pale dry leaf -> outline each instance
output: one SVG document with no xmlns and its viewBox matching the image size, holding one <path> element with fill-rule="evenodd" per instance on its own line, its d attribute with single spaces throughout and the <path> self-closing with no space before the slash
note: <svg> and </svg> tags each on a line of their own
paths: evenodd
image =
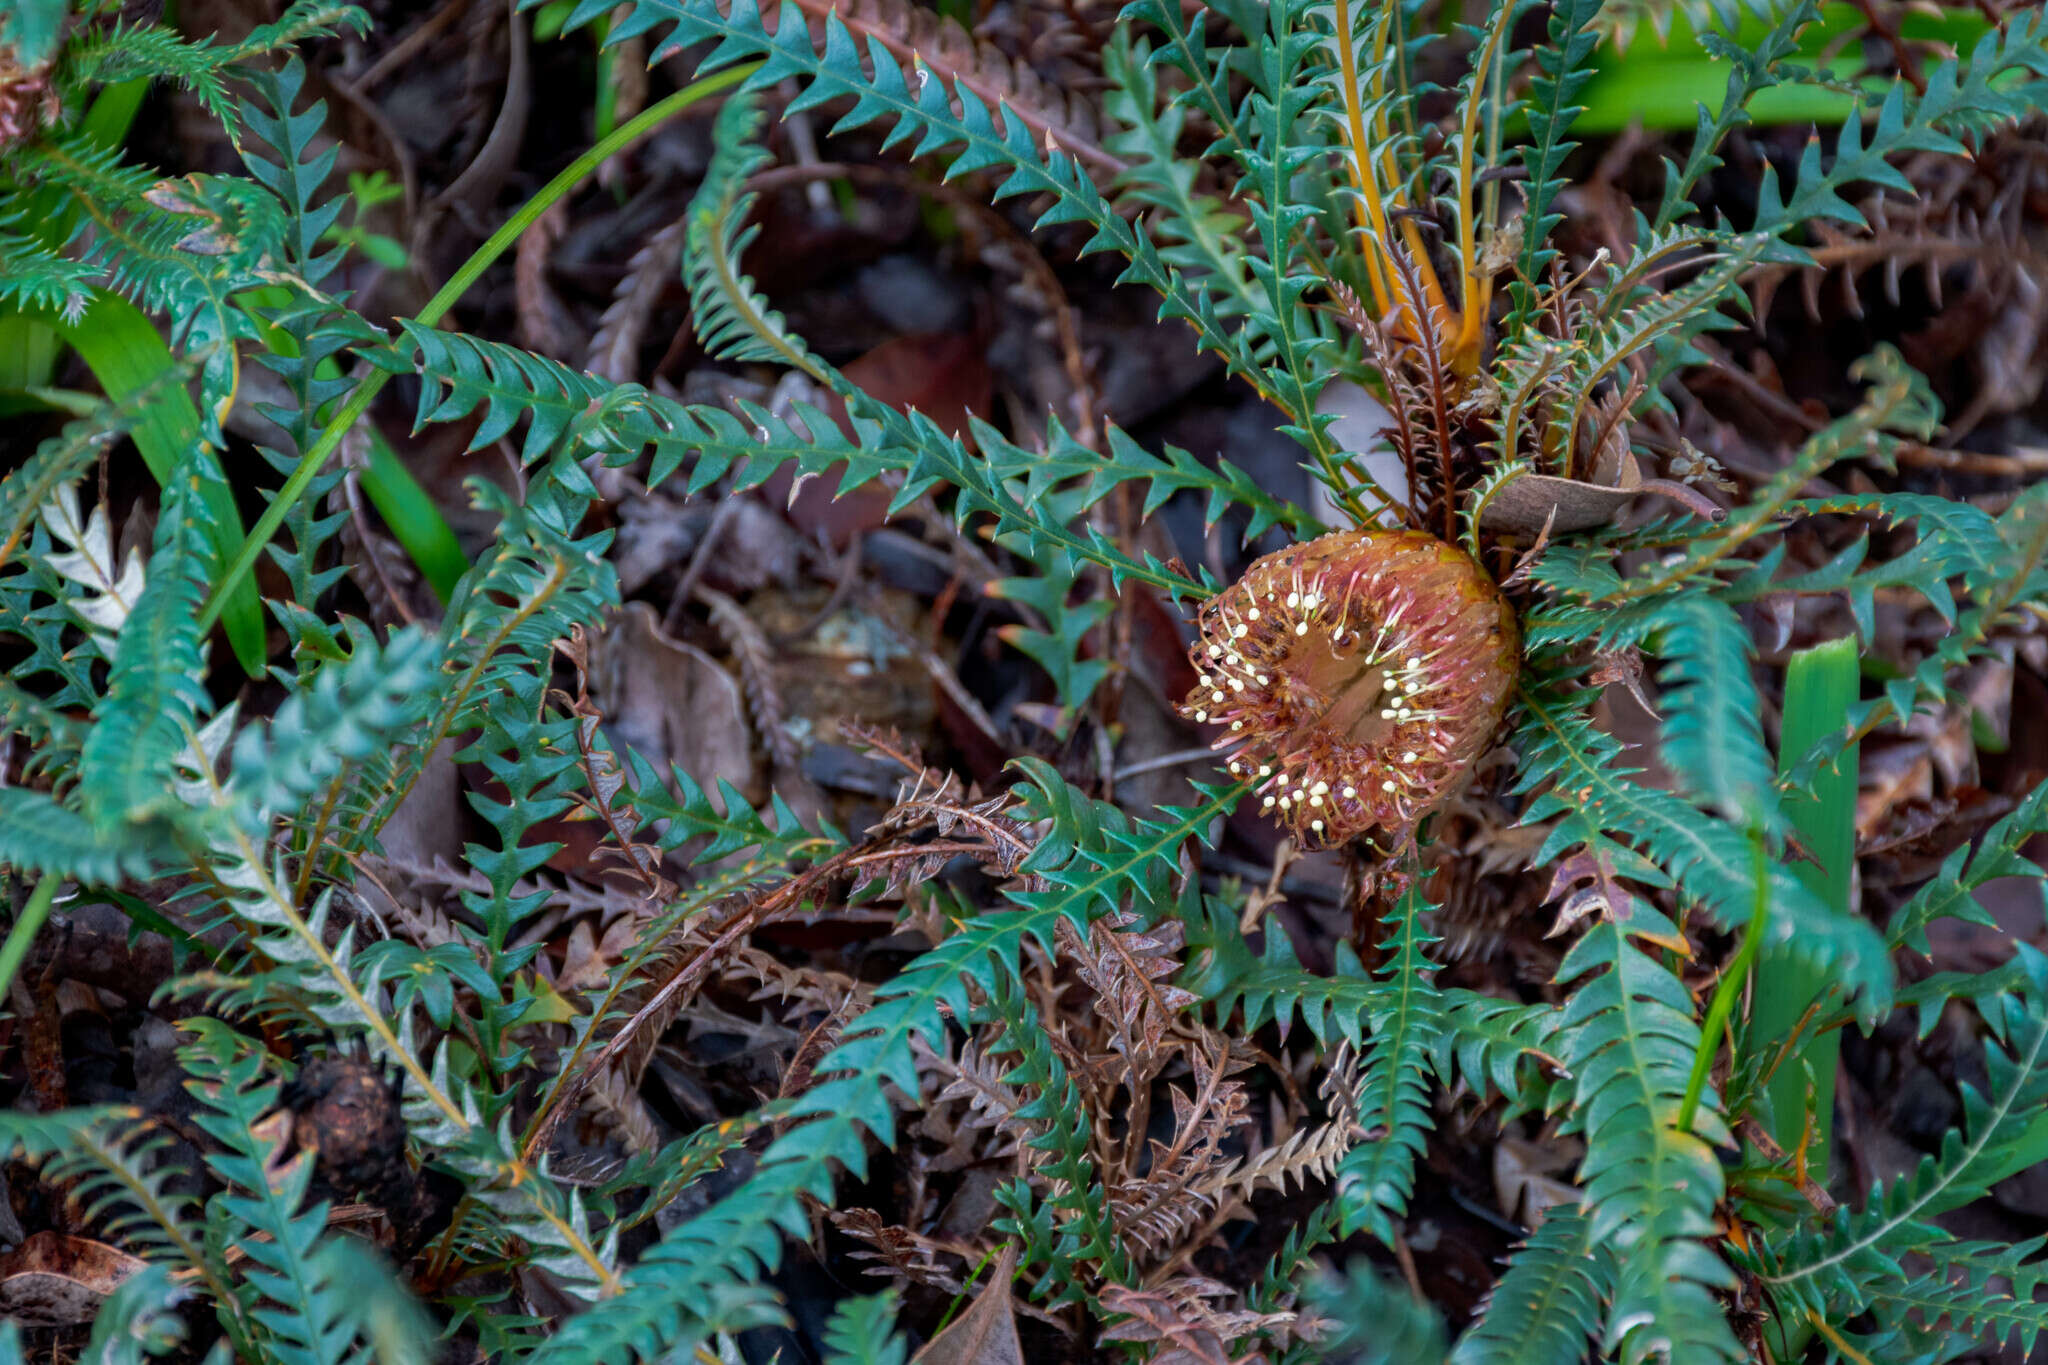
<svg viewBox="0 0 2048 1365">
<path fill-rule="evenodd" d="M 66 485 L 59 488 L 41 511 L 44 525 L 55 539 L 70 547 L 68 551 L 46 555 L 43 561 L 51 570 L 83 587 L 86 592 L 68 600 L 68 605 L 90 628 L 110 634 L 118 632 L 139 596 L 145 581 L 145 568 L 139 552 L 131 547 L 125 561 L 118 562 L 106 508 L 96 505 L 88 516 L 82 516 L 76 486 Z"/>
<path fill-rule="evenodd" d="M 1411 492 L 1404 459 L 1386 433 L 1395 425 L 1395 417 L 1382 401 L 1361 385 L 1341 379 L 1327 385 L 1317 403 L 1317 415 L 1335 417 L 1329 429 L 1331 439 L 1350 455 L 1356 466 L 1383 493 L 1392 507 L 1406 506 Z M 1311 493 L 1322 504 L 1313 509 L 1329 524 L 1341 524 L 1343 514 L 1317 480 L 1311 482 Z M 1389 525 L 1398 520 L 1398 514 L 1390 510 L 1382 516 Z"/>
</svg>

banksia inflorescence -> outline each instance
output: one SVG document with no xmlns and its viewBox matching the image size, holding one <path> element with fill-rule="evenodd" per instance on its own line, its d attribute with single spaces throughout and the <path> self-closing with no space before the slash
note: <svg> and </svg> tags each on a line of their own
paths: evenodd
<svg viewBox="0 0 2048 1365">
<path fill-rule="evenodd" d="M 1350 531 L 1297 544 L 1255 561 L 1239 582 L 1202 606 L 1191 656 L 1199 681 L 1182 708 L 1188 718 L 1224 728 L 1216 747 L 1231 750 L 1230 772 L 1253 783 L 1264 810 L 1291 827 L 1303 845 L 1335 845 L 1375 830 L 1395 843 L 1457 786 L 1500 722 L 1516 669 L 1520 644 L 1512 614 L 1493 583 L 1472 559 L 1453 545 L 1414 531 Z"/>
</svg>

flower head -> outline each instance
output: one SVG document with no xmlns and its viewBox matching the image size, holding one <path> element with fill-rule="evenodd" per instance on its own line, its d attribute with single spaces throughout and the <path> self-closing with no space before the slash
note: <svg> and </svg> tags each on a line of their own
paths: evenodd
<svg viewBox="0 0 2048 1365">
<path fill-rule="evenodd" d="M 1375 829 L 1398 840 L 1455 788 L 1487 745 L 1503 713 L 1517 665 L 1520 641 L 1511 611 L 1481 567 L 1450 543 L 1413 531 L 1349 531 L 1290 546 L 1253 563 L 1240 581 L 1201 607 L 1191 655 L 1199 680 L 1181 710 L 1196 722 L 1224 727 L 1216 747 L 1231 750 L 1231 773 L 1253 782 L 1260 804 L 1308 846 L 1338 844 Z"/>
</svg>

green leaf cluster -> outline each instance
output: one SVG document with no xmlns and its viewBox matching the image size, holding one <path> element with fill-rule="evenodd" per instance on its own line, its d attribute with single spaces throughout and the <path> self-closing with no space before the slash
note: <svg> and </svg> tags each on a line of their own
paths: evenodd
<svg viewBox="0 0 2048 1365">
<path fill-rule="evenodd" d="M 1462 76 L 1442 89 L 1419 79 L 1437 38 L 1407 0 L 1129 5 L 1106 48 L 1103 146 L 1064 149 L 1018 101 L 986 99 L 955 51 L 902 56 L 828 7 L 735 0 L 579 0 L 568 20 L 736 71 L 678 261 L 706 355 L 801 374 L 814 402 L 698 405 L 439 326 L 447 301 L 381 329 L 336 294 L 337 155 L 293 44 L 364 24 L 360 11 L 303 0 L 239 43 L 191 42 L 151 25 L 63 26 L 63 7 L 21 0 L 0 39 L 46 57 L 65 111 L 108 81 L 175 81 L 226 127 L 247 173 L 166 178 L 63 116 L 0 151 L 0 306 L 87 328 L 126 307 L 173 358 L 0 478 L 0 713 L 20 743 L 22 783 L 0 789 L 0 864 L 46 887 L 106 896 L 157 879 L 212 958 L 177 989 L 198 1004 L 181 1059 L 209 1146 L 204 1197 L 173 1182 L 169 1141 L 126 1110 L 0 1115 L 0 1137 L 149 1267 L 108 1300 L 93 1340 L 132 1359 L 177 1348 L 180 1295 L 204 1302 L 233 1352 L 250 1360 L 416 1359 L 431 1332 L 360 1242 L 328 1228 L 308 1154 L 277 1139 L 290 1052 L 365 1054 L 394 1077 L 414 1168 L 459 1190 L 438 1264 L 535 1273 L 592 1308 L 551 1325 L 488 1293 L 439 1305 L 504 1360 L 661 1360 L 782 1317 L 770 1280 L 845 1175 L 861 1180 L 920 1092 L 918 1050 L 971 1023 L 995 1026 L 1032 1124 L 1033 1173 L 1002 1188 L 1003 1221 L 1041 1301 L 1099 1311 L 1095 1290 L 1135 1278 L 1090 1151 L 1078 1084 L 1019 982 L 1026 956 L 1110 916 L 1180 920 L 1191 952 L 1178 981 L 1215 1025 L 1307 1043 L 1338 1078 L 1357 1131 L 1323 1205 L 1291 1230 L 1244 1302 L 1275 1315 L 1306 1290 L 1337 1323 L 1328 1354 L 1405 1360 L 1740 1359 L 1727 1294 L 1759 1289 L 1780 1359 L 1817 1331 L 1877 1356 L 2039 1332 L 2040 1246 L 1963 1243 L 1934 1219 L 2048 1151 L 2048 966 L 2027 948 L 1994 972 L 1899 983 L 1894 961 L 1995 878 L 2040 875 L 2021 850 L 2048 825 L 2045 786 L 1935 873 L 1882 931 L 1794 875 L 1786 790 L 1868 730 L 1907 721 L 2048 598 L 2048 495 L 2029 489 L 1999 516 L 1918 493 L 1802 495 L 1838 462 L 1885 464 L 1939 421 L 1926 384 L 1883 348 L 1856 372 L 1868 392 L 1728 515 L 1559 535 L 1529 568 L 1510 786 L 1576 934 L 1552 979 L 1509 1001 L 1441 982 L 1422 866 L 1392 858 L 1376 967 L 1343 943 L 1326 975 L 1202 878 L 1201 850 L 1247 789 L 1198 779 L 1192 803 L 1133 813 L 1078 789 L 1042 758 L 1018 758 L 1000 808 L 1031 849 L 980 901 L 931 893 L 946 930 L 847 1014 L 800 1091 L 589 1176 L 555 1170 L 548 1135 L 612 1062 L 611 1047 L 693 934 L 777 893 L 813 908 L 858 855 L 843 834 L 593 735 L 560 684 L 563 645 L 600 630 L 620 599 L 594 469 L 729 497 L 784 473 L 887 488 L 890 515 L 945 520 L 989 543 L 1008 640 L 1077 724 L 1113 677 L 1102 636 L 1124 593 L 1176 606 L 1212 595 L 1216 576 L 1122 542 L 1101 513 L 1185 506 L 1250 543 L 1399 524 L 1487 544 L 1502 491 L 1530 473 L 1581 477 L 1615 453 L 1653 455 L 1630 423 L 1661 408 L 1704 332 L 1737 324 L 1751 267 L 1802 262 L 1805 223 L 1862 221 L 1851 195 L 1909 189 L 1900 157 L 1964 154 L 2044 103 L 2048 18 L 2021 10 L 1913 89 L 1896 82 L 1785 175 L 1765 167 L 1748 222 L 1707 221 L 1695 202 L 1764 91 L 1824 83 L 1794 62 L 1815 0 L 1775 7 L 1757 44 L 1707 37 L 1729 80 L 1615 259 L 1570 260 L 1557 237 L 1601 2 L 1500 0 L 1455 38 Z M 1157 298 L 1157 312 L 1273 404 L 1322 500 L 1297 508 L 1231 459 L 1149 447 L 1125 429 L 951 430 L 864 393 L 768 305 L 745 268 L 767 90 L 1029 213 Z M 1989 1041 L 1959 1127 L 1916 1170 L 1825 1217 L 1758 1194 L 1791 1164 L 1734 1155 L 1767 1041 L 1703 1012 L 1697 994 L 1724 936 L 1792 955 L 1829 983 L 1807 1028 L 1870 1026 L 1895 1007 L 1975 1010 Z M 1354 1232 L 1397 1245 L 1443 1105 L 1498 1102 L 1502 1122 L 1547 1119 L 1584 1143 L 1577 1194 L 1514 1250 L 1483 1312 L 1454 1344 L 1435 1318 L 1366 1270 L 1315 1278 L 1316 1249 Z M 435 623 L 381 630 L 341 609 L 344 469 L 322 467 L 385 375 L 417 382 L 416 426 L 462 424 L 470 449 L 510 442 L 523 486 L 472 485 L 485 524 Z M 1749 612 L 1762 600 L 1838 595 L 1868 637 L 1881 599 L 1914 593 L 1955 628 L 1909 675 L 1879 680 L 1839 734 L 1804 754 L 1773 754 Z M 638 940 L 595 986 L 564 1000 L 540 962 L 562 820 L 601 803 L 659 856 Z M 452 909 L 416 941 L 383 940 L 364 894 L 388 824 L 449 754 L 480 775 Z M 148 553 L 118 558 L 108 512 L 80 489 L 94 458 L 127 432 L 151 433 L 162 491 Z M 218 456 L 246 359 L 271 372 L 265 534 L 246 542 Z M 1593 718 L 1590 657 L 1647 658 L 1660 701 L 1656 781 Z M 1408 486 L 1373 477 L 1323 407 L 1336 383 L 1366 387 L 1395 408 Z M 256 721 L 234 706 L 204 629 L 262 552 L 277 570 L 230 639 L 276 702 Z M 848 1300 L 825 1333 L 836 1359 L 902 1361 L 892 1300 Z M 1911 545 L 1874 562 L 1867 532 L 1821 567 L 1789 572 L 1786 528 L 1816 518 L 1856 519 Z M 729 1158 L 738 1173 L 711 1202 L 699 1186 Z"/>
</svg>

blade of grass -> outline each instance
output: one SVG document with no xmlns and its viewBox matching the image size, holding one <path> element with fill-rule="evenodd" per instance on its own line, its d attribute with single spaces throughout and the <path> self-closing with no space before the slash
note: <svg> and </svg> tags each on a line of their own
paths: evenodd
<svg viewBox="0 0 2048 1365">
<path fill-rule="evenodd" d="M 150 82 L 146 76 L 103 87 L 94 98 L 82 122 L 81 131 L 89 138 L 108 148 L 123 144 L 147 94 Z"/>
<path fill-rule="evenodd" d="M 1819 862 L 1794 862 L 1793 872 L 1838 914 L 1849 915 L 1855 839 L 1858 746 L 1851 745 L 1831 764 L 1816 771 L 1810 788 L 1788 794 L 1784 809 L 1802 846 Z M 1832 640 L 1793 655 L 1788 668 L 1780 746 L 1781 772 L 1791 767 L 1816 744 L 1846 731 L 1859 690 L 1858 648 L 1854 636 Z M 1772 1135 L 1789 1152 L 1802 1133 L 1808 1069 L 1816 1086 L 1815 1132 L 1807 1153 L 1808 1166 L 1823 1184 L 1827 1177 L 1840 1034 L 1832 1029 L 1810 1040 L 1801 1053 L 1781 1064 L 1766 1086 L 1773 1114 Z M 1757 964 L 1749 1028 L 1752 1049 L 1773 1046 L 1791 1033 L 1811 1005 L 1832 983 L 1785 953 L 1766 951 Z"/>
<path fill-rule="evenodd" d="M 1749 831 L 1755 894 L 1749 921 L 1736 955 L 1719 978 L 1703 1022 L 1699 1042 L 1676 1124 L 1679 1131 L 1689 1131 L 1734 1007 L 1756 961 L 1770 911 L 1767 846 L 1762 828 L 1754 827 Z"/>
<path fill-rule="evenodd" d="M 5 999 L 12 981 L 36 935 L 47 919 L 62 878 L 52 874 L 43 877 L 36 885 L 0 948 L 0 1001 Z"/>
<path fill-rule="evenodd" d="M 424 487 L 415 480 L 394 450 L 374 431 L 369 442 L 369 462 L 358 474 L 362 489 L 397 541 L 415 563 L 444 605 L 451 599 L 455 586 L 470 565 L 454 534 Z"/>
<path fill-rule="evenodd" d="M 60 349 L 56 334 L 46 322 L 10 310 L 0 316 L 0 388 L 12 392 L 29 391 L 47 387 L 52 384 Z"/>
<path fill-rule="evenodd" d="M 433 327 L 493 262 L 548 208 L 596 171 L 601 164 L 686 108 L 747 79 L 761 64 L 748 62 L 699 79 L 658 102 L 594 144 L 524 204 L 475 251 L 417 315 L 417 322 Z M 228 597 L 246 577 L 265 546 L 351 426 L 361 417 L 391 374 L 375 368 L 366 374 L 321 436 L 278 491 L 207 600 L 200 617 L 203 628 L 218 618 Z"/>
</svg>

